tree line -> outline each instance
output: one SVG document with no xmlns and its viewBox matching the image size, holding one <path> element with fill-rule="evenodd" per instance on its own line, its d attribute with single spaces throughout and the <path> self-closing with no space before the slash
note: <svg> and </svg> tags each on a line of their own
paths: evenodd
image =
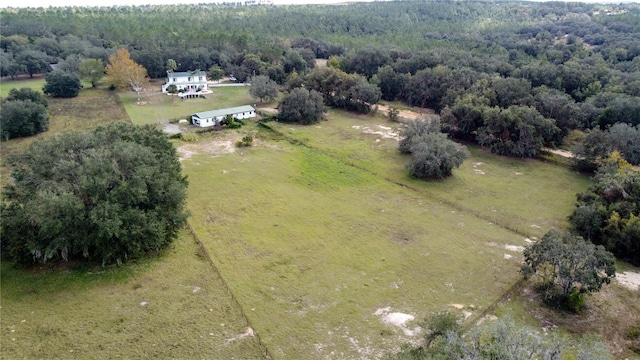
<svg viewBox="0 0 640 360">
<path fill-rule="evenodd" d="M 637 26 L 640 10 L 637 5 L 603 5 L 572 3 L 379 2 L 350 5 L 350 12 L 334 6 L 298 6 L 294 7 L 197 5 L 28 9 L 2 9 L 0 74 L 8 77 L 46 71 L 49 63 L 57 63 L 61 69 L 76 69 L 83 59 L 94 59 L 105 64 L 116 49 L 125 48 L 152 78 L 163 77 L 167 72 L 166 59 L 174 59 L 178 71 L 197 70 L 221 71 L 241 81 L 261 75 L 291 89 L 303 84 L 323 94 L 326 105 L 365 112 L 379 91 L 381 100 L 401 101 L 413 106 L 432 108 L 441 113 L 443 127 L 452 137 L 475 142 L 497 153 L 521 157 L 535 157 L 543 146 L 558 146 L 571 130 L 603 131 L 620 122 L 636 129 L 640 122 L 640 32 Z M 313 78 L 335 74 L 314 72 L 316 58 L 329 59 L 329 67 L 347 74 L 360 74 L 365 80 L 350 79 L 339 87 L 356 96 L 329 93 Z M 638 161 L 629 145 L 611 141 L 607 147 L 619 151 L 633 164 Z M 638 137 L 632 137 L 629 143 L 638 143 Z M 596 169 L 591 161 L 584 167 Z"/>
</svg>

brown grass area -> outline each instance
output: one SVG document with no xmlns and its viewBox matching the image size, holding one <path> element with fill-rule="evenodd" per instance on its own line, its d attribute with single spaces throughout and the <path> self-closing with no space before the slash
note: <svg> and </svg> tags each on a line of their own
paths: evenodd
<svg viewBox="0 0 640 360">
<path fill-rule="evenodd" d="M 541 328 L 557 328 L 580 337 L 584 334 L 594 334 L 601 338 L 609 347 L 613 356 L 617 358 L 640 358 L 640 335 L 634 333 L 634 328 L 636 333 L 640 332 L 640 310 L 639 291 L 634 291 L 617 284 L 605 285 L 600 292 L 587 297 L 587 308 L 579 313 L 562 312 L 543 305 L 541 296 L 535 289 L 531 282 L 518 289 L 510 301 L 523 302 L 526 314 L 534 319 Z"/>
</svg>

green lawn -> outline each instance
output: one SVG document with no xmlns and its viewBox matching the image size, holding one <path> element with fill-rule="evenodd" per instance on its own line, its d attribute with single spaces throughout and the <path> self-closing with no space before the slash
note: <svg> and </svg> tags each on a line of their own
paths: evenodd
<svg viewBox="0 0 640 360">
<path fill-rule="evenodd" d="M 386 138 L 382 135 L 392 132 L 400 125 L 388 122 L 384 117 L 364 115 L 354 116 L 346 112 L 331 110 L 328 116 L 329 121 L 308 127 L 274 122 L 268 125 L 287 136 L 300 141 L 333 157 L 371 172 L 391 181 L 413 188 L 430 198 L 450 203 L 459 210 L 471 213 L 519 232 L 527 236 L 540 236 L 552 227 L 567 227 L 566 218 L 573 208 L 576 193 L 584 190 L 591 181 L 588 177 L 577 174 L 569 168 L 535 160 L 522 160 L 494 155 L 470 145 L 471 156 L 459 169 L 455 170 L 452 178 L 442 181 L 426 181 L 409 178 L 404 166 L 409 157 L 398 153 L 397 140 Z"/>
<path fill-rule="evenodd" d="M 258 145 L 229 154 L 195 155 L 183 161 L 184 171 L 190 178 L 189 203 L 192 225 L 230 285 L 269 350 L 277 358 L 374 358 L 413 338 L 400 328 L 384 324 L 375 311 L 389 307 L 389 311 L 414 315 L 418 320 L 432 312 L 453 308 L 450 304 L 462 304 L 474 319 L 519 279 L 520 255 L 506 245 L 525 246 L 524 237 L 427 195 L 419 188 L 414 190 L 366 170 L 359 169 L 313 148 L 269 141 L 270 133 L 258 133 Z M 357 148 L 366 135 L 337 131 L 329 137 L 328 123 L 302 128 L 280 125 L 334 146 L 334 152 L 342 152 L 351 145 Z M 381 168 L 391 167 L 383 149 L 371 149 L 369 158 L 379 158 Z M 217 137 L 229 137 L 227 133 L 211 135 L 202 141 L 213 147 Z M 418 324 L 409 322 L 407 330 L 411 330 Z M 352 124 L 364 121 L 355 117 Z M 350 137 L 352 141 L 346 142 L 341 137 Z"/>
<path fill-rule="evenodd" d="M 202 254 L 189 234 L 185 230 L 170 248 L 157 257 L 117 268 L 97 269 L 72 268 L 69 272 L 62 269 L 51 271 L 45 267 L 27 271 L 13 269 L 8 262 L 2 262 L 2 299 L 0 336 L 2 343 L 0 358 L 7 359 L 195 359 L 259 359 L 264 351 L 255 337 L 237 337 L 247 330 L 247 322 L 225 288 L 221 279 Z"/>
<path fill-rule="evenodd" d="M 0 83 L 0 97 L 4 98 L 4 97 L 8 96 L 9 91 L 14 88 L 30 88 L 42 92 L 42 88 L 44 87 L 45 83 L 44 77 L 37 77 L 32 79 L 30 78 L 15 80 L 7 80 L 3 79 Z"/>
<path fill-rule="evenodd" d="M 207 94 L 205 99 L 200 98 L 180 100 L 177 96 L 173 97 L 160 92 L 161 84 L 156 82 L 152 84 L 146 92 L 142 93 L 139 101 L 135 92 L 127 91 L 123 91 L 119 93 L 123 104 L 131 120 L 135 124 L 152 124 L 165 123 L 171 120 L 183 118 L 190 119 L 190 115 L 194 113 L 199 112 L 223 108 L 252 104 L 255 102 L 248 93 L 248 87 L 228 87 L 212 88 L 213 93 Z"/>
</svg>

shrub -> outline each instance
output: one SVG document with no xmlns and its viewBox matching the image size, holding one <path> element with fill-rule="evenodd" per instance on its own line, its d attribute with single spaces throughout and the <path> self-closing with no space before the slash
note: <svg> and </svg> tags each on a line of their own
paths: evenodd
<svg viewBox="0 0 640 360">
<path fill-rule="evenodd" d="M 49 115 L 45 106 L 40 103 L 35 103 L 31 100 L 12 100 L 3 102 L 0 112 L 0 128 L 2 132 L 2 138 L 6 140 L 21 137 L 31 136 L 47 130 L 49 123 Z"/>
<path fill-rule="evenodd" d="M 82 87 L 80 79 L 77 75 L 62 71 L 54 71 L 45 75 L 46 84 L 43 88 L 44 93 L 56 98 L 67 98 L 76 97 Z"/>
</svg>

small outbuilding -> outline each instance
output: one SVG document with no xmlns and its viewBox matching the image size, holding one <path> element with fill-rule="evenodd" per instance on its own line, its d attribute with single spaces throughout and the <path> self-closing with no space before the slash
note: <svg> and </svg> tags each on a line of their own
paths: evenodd
<svg viewBox="0 0 640 360">
<path fill-rule="evenodd" d="M 243 119 L 252 118 L 256 116 L 255 110 L 252 106 L 246 105 L 237 107 L 214 110 L 192 114 L 192 124 L 201 127 L 210 127 L 218 124 L 229 115 L 233 116 L 236 119 Z"/>
</svg>

